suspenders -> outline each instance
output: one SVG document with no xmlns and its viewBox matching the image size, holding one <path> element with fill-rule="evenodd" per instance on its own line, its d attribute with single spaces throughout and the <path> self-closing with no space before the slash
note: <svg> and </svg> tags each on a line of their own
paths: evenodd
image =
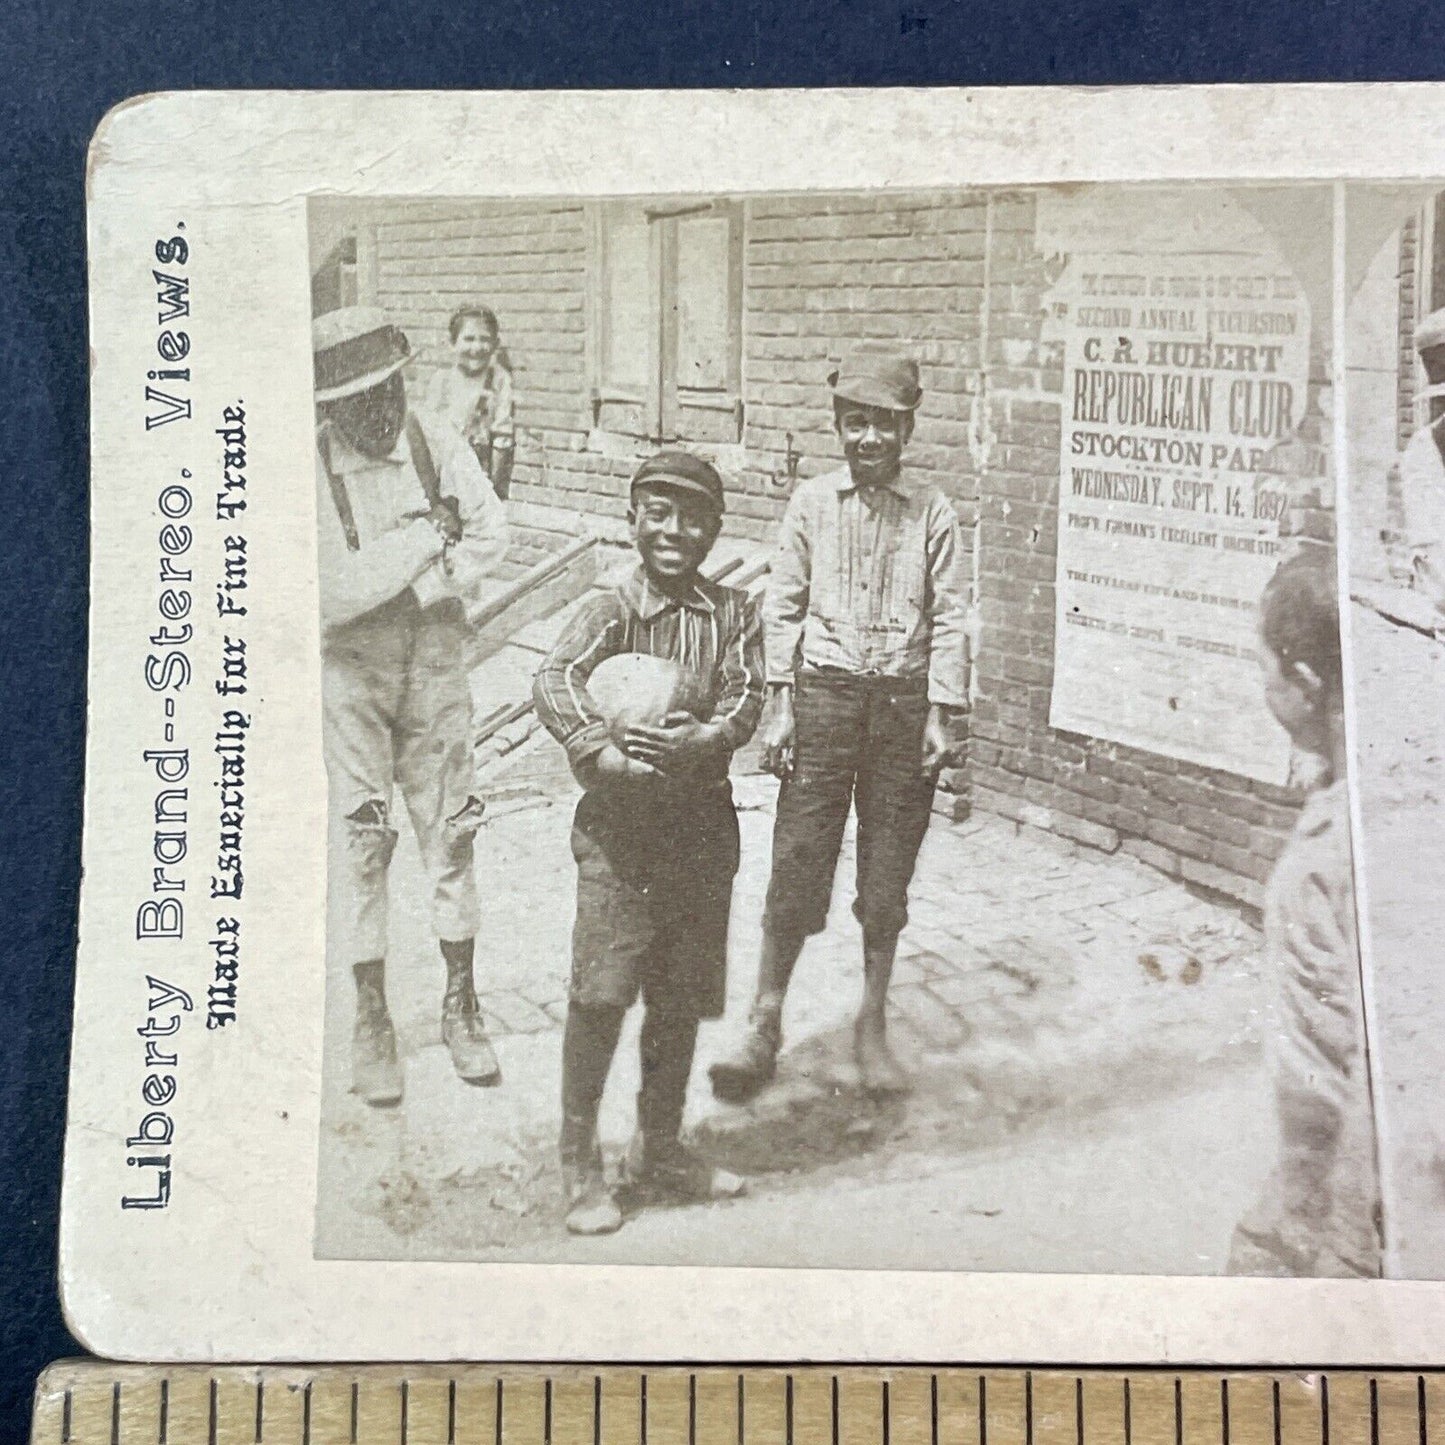
<svg viewBox="0 0 1445 1445">
<path fill-rule="evenodd" d="M 360 541 L 350 500 L 344 481 L 333 466 L 331 452 L 331 423 L 324 422 L 318 432 L 318 445 L 333 501 L 350 551 L 360 551 Z M 415 415 L 408 412 L 404 427 L 413 463 L 429 505 L 449 505 L 456 511 L 456 502 L 441 496 L 438 472 L 423 430 Z"/>
</svg>

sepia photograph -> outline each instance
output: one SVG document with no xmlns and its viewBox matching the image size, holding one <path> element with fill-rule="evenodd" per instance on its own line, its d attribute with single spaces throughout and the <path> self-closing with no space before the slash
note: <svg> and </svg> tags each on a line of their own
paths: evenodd
<svg viewBox="0 0 1445 1445">
<path fill-rule="evenodd" d="M 93 143 L 88 191 L 93 465 L 87 790 L 59 1273 L 70 1327 L 98 1355 L 147 1358 L 729 1360 L 912 1360 L 1410 1362 L 1438 1353 L 1445 1263 L 1440 840 L 1445 793 L 1445 191 L 1429 138 L 1445 91 L 1366 86 L 1109 91 L 158 95 L 113 112 Z"/>
<path fill-rule="evenodd" d="M 320 1257 L 1378 1277 L 1386 1259 L 1352 874 L 1333 461 L 1334 194 L 1326 187 L 1192 185 L 512 201 L 318 198 L 309 205 L 325 758 L 329 798 L 326 1031 L 316 1248 Z"/>
<path fill-rule="evenodd" d="M 1445 875 L 1440 844 L 1445 815 L 1445 452 L 1445 192 L 1439 185 L 1361 186 L 1347 187 L 1345 331 L 1350 528 L 1348 542 L 1352 676 L 1363 872 L 1362 928 L 1370 956 L 1375 1017 L 1372 1041 L 1382 1088 L 1380 1150 L 1388 1210 L 1391 1275 L 1429 1279 L 1445 1276 L 1445 1127 L 1438 1090 L 1444 1066 L 1439 963 L 1445 943 L 1440 904 Z"/>
</svg>

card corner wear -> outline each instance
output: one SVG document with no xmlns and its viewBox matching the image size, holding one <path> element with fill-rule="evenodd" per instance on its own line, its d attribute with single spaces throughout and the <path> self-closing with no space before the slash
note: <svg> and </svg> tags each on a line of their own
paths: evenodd
<svg viewBox="0 0 1445 1445">
<path fill-rule="evenodd" d="M 89 202 L 93 468 L 87 784 L 61 1261 L 67 1318 L 96 1349 L 164 1358 L 1023 1359 L 1072 1362 L 1423 1359 L 1441 1347 L 1445 1135 L 1437 1119 L 1445 920 L 1433 882 L 1445 777 L 1445 649 L 1438 612 L 1445 253 L 1445 87 L 1171 91 L 977 91 L 960 168 L 958 96 L 866 91 L 711 95 L 709 145 L 687 147 L 696 95 L 163 95 L 111 112 L 95 141 Z M 967 752 L 948 749 L 953 707 L 968 699 Z"/>
</svg>

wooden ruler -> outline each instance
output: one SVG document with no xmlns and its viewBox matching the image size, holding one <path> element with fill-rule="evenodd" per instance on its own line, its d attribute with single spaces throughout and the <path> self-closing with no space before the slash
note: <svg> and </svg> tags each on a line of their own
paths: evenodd
<svg viewBox="0 0 1445 1445">
<path fill-rule="evenodd" d="M 1445 1372 L 1083 1371 L 850 1366 L 767 1367 L 413 1366 L 128 1366 L 80 1360 L 52 1365 L 38 1383 L 32 1445 L 427 1445 L 1002 1445 L 1429 1445 L 1432 1417 L 1445 1435 Z"/>
</svg>

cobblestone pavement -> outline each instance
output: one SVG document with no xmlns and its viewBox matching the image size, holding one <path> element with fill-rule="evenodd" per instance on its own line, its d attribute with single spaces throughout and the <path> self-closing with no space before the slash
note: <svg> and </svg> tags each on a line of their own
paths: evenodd
<svg viewBox="0 0 1445 1445">
<path fill-rule="evenodd" d="M 1035 1213 L 1049 1198 L 1048 1171 L 1028 1165 L 1028 1149 L 1088 1149 L 1101 1128 L 1113 1146 L 1157 1116 L 1153 1145 L 1182 1151 L 1165 1174 L 1184 1198 L 1212 1187 L 1224 1154 L 1268 1117 L 1256 1055 L 1261 1022 L 1257 931 L 1231 907 L 1200 898 L 1128 854 L 1105 855 L 1020 824 L 983 816 L 955 823 L 936 816 L 921 856 L 891 995 L 891 1030 L 918 1086 L 908 1101 L 882 1109 L 859 1096 L 847 1046 L 861 983 L 861 943 L 850 911 L 853 835 L 849 828 L 828 931 L 808 943 L 787 1003 L 785 1050 L 776 1084 L 746 1109 L 714 1103 L 704 1072 L 743 1021 L 754 981 L 776 783 L 749 773 L 736 779 L 744 861 L 735 887 L 727 1019 L 704 1028 L 689 1100 L 689 1124 L 701 1148 L 754 1177 L 748 1203 L 674 1212 L 652 1248 L 633 1224 L 619 1238 L 646 1252 L 585 1257 L 669 1258 L 681 1237 L 730 1242 L 725 1257 L 775 1263 L 707 1220 L 745 1209 L 751 1239 L 802 1238 L 779 1222 L 807 1217 L 808 1199 L 852 1198 L 857 1218 L 868 1217 L 869 1190 L 947 1181 L 997 1150 L 1023 1151 L 1015 1194 Z M 370 1111 L 345 1092 L 351 1013 L 350 986 L 336 978 L 329 992 L 318 1250 L 325 1256 L 561 1258 L 552 1158 L 575 880 L 567 839 L 575 791 L 558 751 L 544 736 L 522 747 L 497 777 L 476 853 L 485 914 L 478 950 L 478 987 L 506 1078 L 500 1090 L 469 1090 L 452 1077 L 438 1033 L 442 964 L 427 936 L 413 844 L 405 838 L 395 860 L 389 990 L 407 1067 L 407 1099 L 397 1111 Z M 615 1062 L 603 1119 L 604 1143 L 619 1150 L 630 1134 L 637 1075 L 635 1010 Z M 1230 1163 L 1246 1185 L 1270 1147 L 1267 1138 Z M 1176 1269 L 1218 1268 L 1191 1244 Z M 1214 1142 L 1190 1154 L 1189 1130 Z M 1221 1119 L 1219 1089 L 1232 1101 Z M 1130 1187 L 1115 1169 L 1113 1189 Z"/>
</svg>

